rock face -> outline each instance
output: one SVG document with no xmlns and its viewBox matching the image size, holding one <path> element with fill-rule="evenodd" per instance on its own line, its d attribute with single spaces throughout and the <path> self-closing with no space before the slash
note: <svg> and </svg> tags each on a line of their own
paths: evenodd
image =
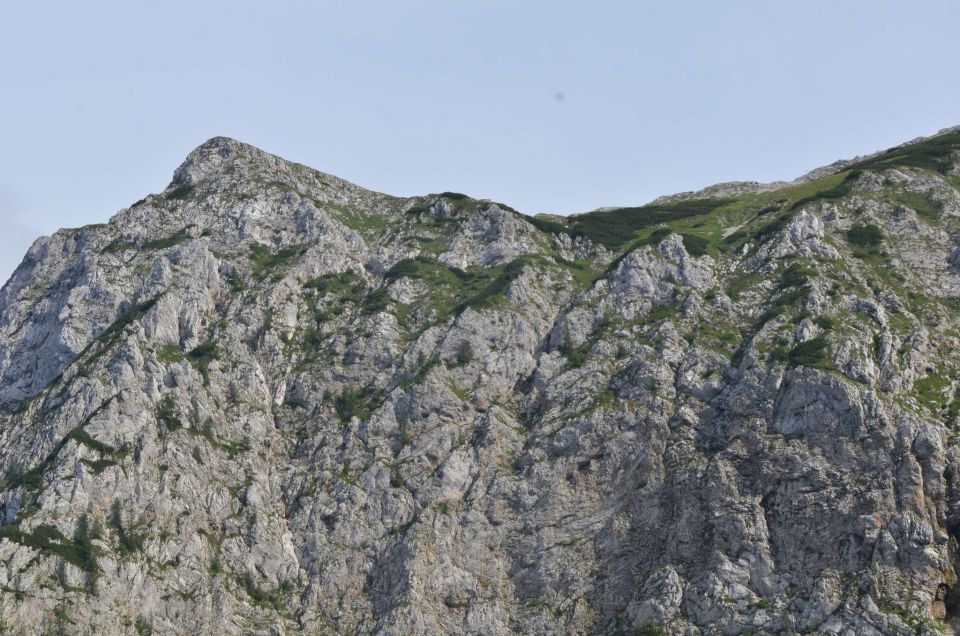
<svg viewBox="0 0 960 636">
<path fill-rule="evenodd" d="M 108 224 L 58 232 L 36 242 L 0 296 L 0 633 L 139 634 L 464 634 L 551 633 L 732 634 L 741 633 L 930 634 L 960 631 L 960 449 L 955 391 L 960 363 L 960 133 L 956 130 L 814 173 L 792 184 L 725 186 L 636 208 L 600 211 L 567 219 L 524 216 L 503 205 L 450 193 L 405 199 L 374 193 L 229 139 L 215 137 L 190 154 L 167 189 L 118 213 Z"/>
</svg>

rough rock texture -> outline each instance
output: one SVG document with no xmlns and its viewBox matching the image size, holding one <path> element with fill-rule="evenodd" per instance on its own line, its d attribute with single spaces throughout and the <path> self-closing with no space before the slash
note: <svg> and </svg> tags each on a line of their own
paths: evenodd
<svg viewBox="0 0 960 636">
<path fill-rule="evenodd" d="M 960 133 L 954 130 L 857 161 L 840 162 L 790 184 L 723 186 L 637 208 L 600 211 L 567 219 L 525 217 L 506 206 L 453 193 L 403 199 L 378 194 L 221 137 L 191 152 L 168 188 L 125 209 L 104 225 L 62 231 L 37 241 L 0 296 L 0 633 L 139 634 L 755 633 L 928 634 L 959 631 L 960 401 L 954 400 L 960 356 Z"/>
</svg>

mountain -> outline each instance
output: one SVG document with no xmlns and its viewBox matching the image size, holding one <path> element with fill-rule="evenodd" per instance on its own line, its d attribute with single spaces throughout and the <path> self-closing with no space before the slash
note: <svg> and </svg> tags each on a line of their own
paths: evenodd
<svg viewBox="0 0 960 636">
<path fill-rule="evenodd" d="M 636 207 L 599 210 L 571 217 L 525 216 L 508 206 L 455 193 L 399 198 L 369 191 L 230 139 L 213 138 L 189 154 L 166 189 L 121 211 L 107 224 L 63 230 L 37 241 L 0 294 L 0 634 L 500 634 L 515 633 L 732 634 L 736 633 L 929 634 L 960 631 L 960 400 L 955 399 L 960 351 L 960 130 L 954 130 L 822 169 L 789 184 L 725 184 Z"/>
</svg>

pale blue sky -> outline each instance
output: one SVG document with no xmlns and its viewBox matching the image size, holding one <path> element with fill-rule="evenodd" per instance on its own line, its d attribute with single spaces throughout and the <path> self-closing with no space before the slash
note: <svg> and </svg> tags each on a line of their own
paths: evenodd
<svg viewBox="0 0 960 636">
<path fill-rule="evenodd" d="M 405 195 L 451 190 L 502 201 L 526 212 L 571 213 L 608 205 L 643 203 L 659 195 L 734 179 L 785 180 L 833 160 L 878 149 L 960 122 L 960 83 L 956 80 L 960 2 L 941 1 L 616 2 L 413 0 L 333 2 L 162 1 L 7 2 L 0 9 L 0 277 L 5 280 L 34 238 L 62 227 L 105 221 L 118 209 L 166 185 L 174 168 L 191 149 L 212 135 L 229 135 L 376 190 Z"/>
</svg>

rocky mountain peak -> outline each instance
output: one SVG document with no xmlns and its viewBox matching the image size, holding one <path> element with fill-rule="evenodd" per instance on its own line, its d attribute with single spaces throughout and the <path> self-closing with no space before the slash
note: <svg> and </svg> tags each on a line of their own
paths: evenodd
<svg viewBox="0 0 960 636">
<path fill-rule="evenodd" d="M 171 185 L 175 186 L 186 185 L 195 185 L 203 180 L 214 178 L 236 169 L 238 163 L 251 164 L 264 164 L 275 158 L 253 146 L 228 137 L 218 136 L 206 141 L 190 152 L 184 161 L 175 171 Z"/>
<path fill-rule="evenodd" d="M 715 634 L 934 634 L 960 631 L 960 398 L 960 131 L 952 130 L 824 170 L 789 184 L 731 183 L 634 207 L 604 209 L 570 217 L 529 217 L 506 206 L 450 192 L 406 199 L 375 193 L 227 138 L 214 138 L 191 152 L 167 189 L 125 208 L 106 224 L 61 231 L 38 241 L 0 296 L 0 633 L 450 634 L 566 633 Z"/>
</svg>

